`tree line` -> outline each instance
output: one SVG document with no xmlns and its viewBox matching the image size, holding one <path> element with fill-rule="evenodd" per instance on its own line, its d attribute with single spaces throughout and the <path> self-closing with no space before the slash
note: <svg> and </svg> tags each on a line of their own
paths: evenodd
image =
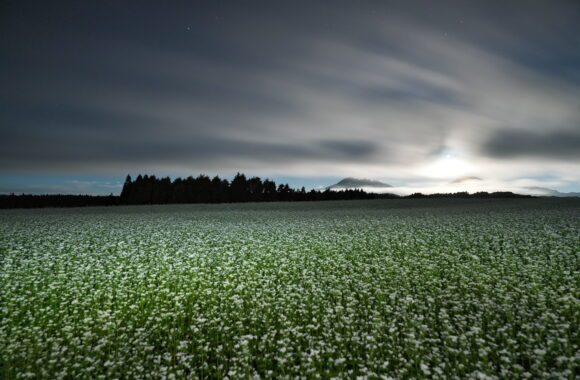
<svg viewBox="0 0 580 380">
<path fill-rule="evenodd" d="M 120 205 L 120 197 L 113 195 L 106 196 L 84 195 L 50 194 L 40 195 L 23 194 L 19 195 L 12 194 L 8 195 L 0 195 L 0 209 L 25 208 L 65 207 L 105 206 Z"/>
<path fill-rule="evenodd" d="M 169 177 L 158 178 L 153 175 L 138 175 L 134 180 L 129 174 L 126 178 L 120 195 L 99 196 L 83 195 L 40 195 L 20 194 L 0 195 L 0 208 L 82 207 L 89 206 L 137 205 L 154 204 L 199 203 L 271 202 L 278 201 L 312 201 L 335 200 L 380 199 L 455 198 L 513 198 L 532 197 L 508 192 L 479 192 L 471 194 L 467 192 L 427 194 L 415 193 L 404 197 L 389 193 L 382 194 L 368 193 L 360 189 L 332 190 L 307 190 L 303 187 L 299 189 L 292 188 L 287 184 L 277 184 L 272 180 L 255 177 L 249 178 L 239 172 L 231 181 L 216 176 L 212 178 L 202 174 L 197 177 L 177 178 L 172 181 Z"/>
<path fill-rule="evenodd" d="M 467 192 L 445 193 L 436 193 L 430 194 L 416 193 L 403 197 L 406 198 L 412 199 L 423 198 L 475 198 L 479 199 L 502 198 L 536 198 L 531 195 L 524 195 L 506 191 L 494 192 L 488 192 L 482 191 L 480 192 L 471 193 Z"/>
</svg>

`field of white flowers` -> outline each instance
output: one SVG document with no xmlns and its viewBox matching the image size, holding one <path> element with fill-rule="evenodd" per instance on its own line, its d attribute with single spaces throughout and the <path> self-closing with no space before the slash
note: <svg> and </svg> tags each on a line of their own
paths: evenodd
<svg viewBox="0 0 580 380">
<path fill-rule="evenodd" d="M 507 200 L 430 200 L 422 199 L 266 204 L 142 206 L 74 209 L 0 210 L 0 378 L 297 378 L 516 378 L 576 378 L 580 373 L 580 200 L 519 199 Z"/>
</svg>

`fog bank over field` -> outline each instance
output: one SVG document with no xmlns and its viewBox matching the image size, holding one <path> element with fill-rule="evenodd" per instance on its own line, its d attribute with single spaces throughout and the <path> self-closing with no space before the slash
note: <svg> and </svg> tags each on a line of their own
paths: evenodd
<svg viewBox="0 0 580 380">
<path fill-rule="evenodd" d="M 538 196 L 573 197 L 580 196 L 579 192 L 562 192 L 549 188 L 537 186 L 538 183 L 546 184 L 543 182 L 528 180 L 518 180 L 511 182 L 487 181 L 477 177 L 474 176 L 462 178 L 451 182 L 444 182 L 434 183 L 430 181 L 426 182 L 417 182 L 409 184 L 397 185 L 387 187 L 365 186 L 357 186 L 345 187 L 353 189 L 358 188 L 371 193 L 390 193 L 403 196 L 409 195 L 415 193 L 431 194 L 440 193 L 446 193 L 467 192 L 471 193 L 480 192 L 512 192 L 518 194 L 522 194 Z M 558 182 L 551 184 L 557 186 Z"/>
</svg>

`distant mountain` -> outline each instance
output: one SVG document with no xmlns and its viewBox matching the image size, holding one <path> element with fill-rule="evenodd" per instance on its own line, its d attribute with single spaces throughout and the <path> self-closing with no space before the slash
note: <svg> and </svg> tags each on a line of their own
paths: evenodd
<svg viewBox="0 0 580 380">
<path fill-rule="evenodd" d="M 478 181 L 482 181 L 482 178 L 475 176 L 462 176 L 464 177 L 460 177 L 450 182 L 450 184 L 460 184 L 465 183 Z"/>
<path fill-rule="evenodd" d="M 343 179 L 337 183 L 333 185 L 327 187 L 327 189 L 333 190 L 334 189 L 349 189 L 372 188 L 388 188 L 392 187 L 392 186 L 383 182 L 374 180 L 354 178 L 353 177 L 349 177 Z"/>
<path fill-rule="evenodd" d="M 537 195 L 543 196 L 564 197 L 580 197 L 580 192 L 570 192 L 566 193 L 558 191 L 553 189 L 535 186 L 531 186 L 533 187 L 527 187 L 524 189 L 531 191 Z"/>
</svg>

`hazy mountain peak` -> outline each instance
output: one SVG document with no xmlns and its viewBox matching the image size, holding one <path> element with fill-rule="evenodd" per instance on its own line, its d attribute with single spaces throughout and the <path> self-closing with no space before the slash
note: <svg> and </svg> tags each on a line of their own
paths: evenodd
<svg viewBox="0 0 580 380">
<path fill-rule="evenodd" d="M 329 189 L 337 189 L 360 188 L 365 188 L 369 187 L 380 188 L 385 188 L 392 187 L 391 185 L 380 181 L 367 179 L 363 179 L 351 177 L 348 177 L 343 179 L 337 183 L 327 187 Z"/>
</svg>

